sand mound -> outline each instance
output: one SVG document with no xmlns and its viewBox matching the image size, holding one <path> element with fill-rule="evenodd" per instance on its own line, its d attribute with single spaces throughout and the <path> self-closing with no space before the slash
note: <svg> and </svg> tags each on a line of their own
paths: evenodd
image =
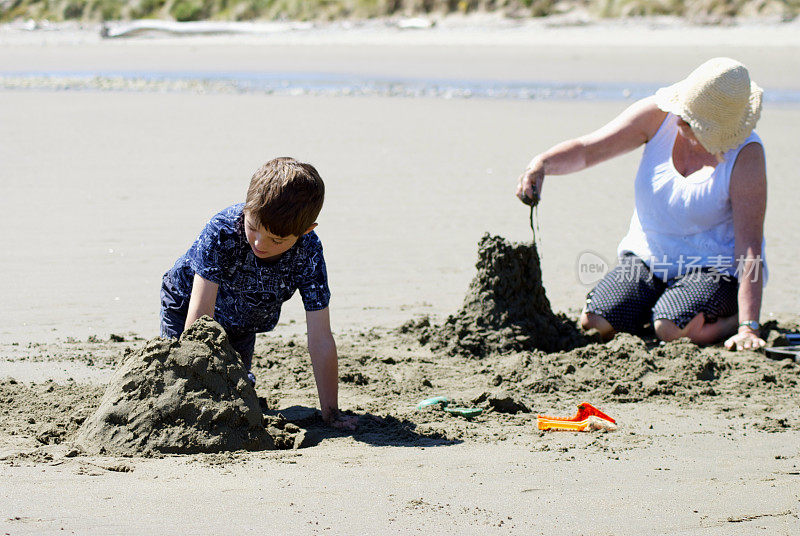
<svg viewBox="0 0 800 536">
<path fill-rule="evenodd" d="M 574 348 L 586 343 L 586 339 L 568 318 L 553 313 L 542 284 L 540 262 L 535 244 L 511 243 L 499 236 L 492 236 L 486 233 L 478 244 L 477 272 L 471 283 L 461 309 L 454 315 L 449 316 L 442 326 L 432 326 L 427 318 L 410 322 L 401 327 L 402 332 L 415 333 L 422 344 L 430 344 L 434 350 L 444 350 L 451 354 L 482 358 L 494 354 L 536 349 L 551 352 Z"/>
<path fill-rule="evenodd" d="M 87 452 L 105 452 L 111 454 L 134 455 L 158 453 L 189 453 L 276 449 L 276 439 L 267 431 L 254 388 L 247 380 L 246 371 L 221 326 L 207 317 L 202 317 L 177 340 L 152 339 L 140 350 L 129 354 L 110 382 L 97 411 L 84 422 L 75 442 Z"/>
<path fill-rule="evenodd" d="M 530 401 L 545 393 L 569 400 L 583 399 L 629 402 L 666 398 L 681 403 L 695 404 L 718 397 L 733 399 L 765 400 L 772 404 L 797 387 L 800 367 L 791 360 L 773 361 L 756 352 L 730 352 L 718 347 L 699 347 L 685 338 L 665 344 L 621 332 L 608 344 L 592 344 L 566 352 L 544 353 L 517 353 L 496 357 L 492 369 L 498 373 L 502 386 Z"/>
</svg>

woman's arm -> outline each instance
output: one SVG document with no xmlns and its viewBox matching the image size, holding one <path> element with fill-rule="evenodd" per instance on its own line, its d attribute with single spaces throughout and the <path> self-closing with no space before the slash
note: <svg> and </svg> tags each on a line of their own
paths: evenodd
<svg viewBox="0 0 800 536">
<path fill-rule="evenodd" d="M 763 226 L 766 207 L 767 189 L 764 150 L 759 143 L 750 143 L 740 151 L 731 174 L 730 194 L 733 216 L 735 240 L 735 256 L 738 264 L 739 282 L 738 300 L 739 322 L 759 320 L 763 286 L 762 254 Z M 761 348 L 765 345 L 758 332 L 742 325 L 737 334 L 727 340 L 724 345 L 730 349 L 735 346 L 737 350 Z"/>
<path fill-rule="evenodd" d="M 560 175 L 576 172 L 635 149 L 650 140 L 660 126 L 667 114 L 656 106 L 653 97 L 649 97 L 633 104 L 605 126 L 587 135 L 560 143 L 533 158 L 519 180 L 517 191 L 517 196 L 524 201 L 526 197 L 533 200 L 534 184 L 537 192 L 541 196 L 544 175 Z"/>
<path fill-rule="evenodd" d="M 195 274 L 185 323 L 184 330 L 188 329 L 201 316 L 206 315 L 212 318 L 214 317 L 216 299 L 219 285 Z"/>
</svg>

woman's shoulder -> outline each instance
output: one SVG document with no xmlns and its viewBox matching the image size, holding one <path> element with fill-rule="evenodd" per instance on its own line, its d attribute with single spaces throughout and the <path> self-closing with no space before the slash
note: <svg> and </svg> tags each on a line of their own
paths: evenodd
<svg viewBox="0 0 800 536">
<path fill-rule="evenodd" d="M 758 135 L 753 132 L 741 145 L 724 156 L 724 165 L 728 165 L 729 173 L 729 188 L 732 196 L 736 192 L 744 193 L 749 199 L 753 194 L 753 192 L 766 191 L 766 162 L 764 148 Z"/>
<path fill-rule="evenodd" d="M 762 140 L 754 130 L 739 146 L 727 152 L 722 158 L 726 161 L 730 161 L 735 168 L 743 166 L 764 166 L 765 154 Z"/>
<path fill-rule="evenodd" d="M 630 105 L 628 109 L 631 113 L 639 117 L 648 119 L 652 121 L 656 121 L 661 122 L 669 113 L 659 108 L 656 103 L 655 96 L 650 96 L 639 100 Z"/>
<path fill-rule="evenodd" d="M 760 148 L 763 153 L 763 141 L 754 129 L 741 145 L 742 150 L 743 149 L 748 146 L 754 144 Z"/>
<path fill-rule="evenodd" d="M 639 100 L 630 105 L 627 109 L 620 114 L 620 119 L 632 129 L 644 138 L 645 142 L 650 141 L 657 133 L 669 115 L 668 113 L 660 109 L 656 104 L 654 95 Z"/>
<path fill-rule="evenodd" d="M 743 172 L 746 175 L 759 175 L 764 173 L 766 166 L 764 149 L 759 137 L 752 138 L 752 134 L 741 146 L 736 149 L 736 154 L 731 156 L 733 165 L 732 174 L 739 174 Z"/>
<path fill-rule="evenodd" d="M 670 119 L 674 120 L 674 116 L 658 107 L 655 100 L 655 96 L 651 96 L 640 101 L 642 109 L 643 122 L 648 133 L 648 140 L 653 139 L 662 127 L 668 124 Z"/>
</svg>

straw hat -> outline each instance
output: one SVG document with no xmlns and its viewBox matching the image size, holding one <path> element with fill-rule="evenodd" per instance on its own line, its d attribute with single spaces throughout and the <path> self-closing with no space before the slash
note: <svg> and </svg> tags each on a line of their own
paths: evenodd
<svg viewBox="0 0 800 536">
<path fill-rule="evenodd" d="M 750 80 L 749 72 L 744 65 L 730 58 L 719 57 L 711 59 L 698 67 L 685 79 L 675 84 L 658 90 L 655 95 L 657 105 L 660 109 L 678 115 L 690 125 L 695 136 L 705 149 L 713 154 L 720 154 L 739 146 L 750 135 L 760 116 L 763 90 Z"/>
</svg>

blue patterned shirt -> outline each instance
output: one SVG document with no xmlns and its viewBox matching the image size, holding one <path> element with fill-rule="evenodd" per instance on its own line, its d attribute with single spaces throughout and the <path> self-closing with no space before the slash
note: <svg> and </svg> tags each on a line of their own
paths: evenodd
<svg viewBox="0 0 800 536">
<path fill-rule="evenodd" d="M 281 255 L 277 261 L 265 261 L 256 257 L 247 240 L 244 227 L 243 203 L 226 208 L 212 217 L 188 251 L 178 259 L 167 275 L 176 292 L 189 300 L 195 273 L 219 286 L 215 307 L 215 319 L 228 330 L 232 329 L 241 333 L 265 332 L 274 329 L 279 319 L 282 305 L 299 289 L 306 312 L 325 309 L 331 299 L 321 241 L 314 232 L 301 236 L 294 246 Z"/>
</svg>

